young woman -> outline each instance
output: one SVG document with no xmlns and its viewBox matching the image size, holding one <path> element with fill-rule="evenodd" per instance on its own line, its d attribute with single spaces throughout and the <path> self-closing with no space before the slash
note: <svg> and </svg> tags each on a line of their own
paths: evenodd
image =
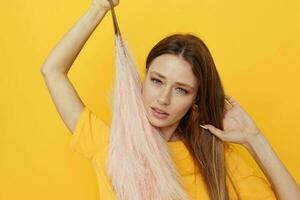
<svg viewBox="0 0 300 200">
<path fill-rule="evenodd" d="M 225 94 L 212 57 L 208 49 L 201 39 L 191 34 L 173 34 L 163 39 L 155 45 L 148 55 L 146 63 L 146 77 L 143 83 L 142 91 L 143 101 L 147 111 L 147 116 L 151 124 L 160 129 L 172 153 L 172 157 L 180 174 L 183 186 L 189 195 L 191 199 L 212 199 L 216 200 L 231 199 L 270 199 L 293 200 L 300 199 L 300 190 L 296 182 L 282 163 L 262 133 L 248 114 L 233 98 Z M 106 165 L 109 139 L 109 126 L 83 103 L 67 76 L 69 70 L 76 57 L 91 34 L 109 10 L 110 6 L 107 0 L 94 0 L 88 10 L 57 45 L 52 51 L 43 65 L 41 71 L 56 107 L 65 124 L 73 134 L 70 145 L 73 149 L 93 161 L 99 182 L 100 198 L 105 200 L 116 199 L 113 189 L 108 178 Z M 258 175 L 242 158 L 230 143 L 240 144 L 247 149 L 257 162 L 268 179 Z M 120 1 L 114 0 L 114 6 L 118 5 Z"/>
</svg>

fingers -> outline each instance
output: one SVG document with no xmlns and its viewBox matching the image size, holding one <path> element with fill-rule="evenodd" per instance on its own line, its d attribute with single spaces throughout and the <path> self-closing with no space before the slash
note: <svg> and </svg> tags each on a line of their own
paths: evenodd
<svg viewBox="0 0 300 200">
<path fill-rule="evenodd" d="M 233 107 L 225 98 L 225 102 L 224 109 L 227 110 L 228 110 Z"/>
<path fill-rule="evenodd" d="M 199 126 L 201 127 L 208 130 L 208 128 L 204 127 L 206 126 L 200 125 Z"/>
<path fill-rule="evenodd" d="M 230 96 L 225 94 L 225 99 L 233 106 L 238 105 L 238 104 L 233 97 Z"/>
<path fill-rule="evenodd" d="M 225 100 L 224 111 L 226 111 L 230 110 L 233 106 L 229 101 L 230 100 L 227 100 L 231 98 L 227 95 L 225 95 Z"/>
<path fill-rule="evenodd" d="M 223 136 L 223 131 L 217 128 L 212 125 L 207 124 L 205 125 L 199 125 L 203 128 L 209 130 L 209 131 L 220 139 L 223 140 L 224 138 L 223 139 L 224 134 Z"/>
</svg>

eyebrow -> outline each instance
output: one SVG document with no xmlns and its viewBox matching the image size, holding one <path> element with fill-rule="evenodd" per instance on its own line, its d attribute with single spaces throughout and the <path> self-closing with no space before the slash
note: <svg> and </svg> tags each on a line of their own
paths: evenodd
<svg viewBox="0 0 300 200">
<path fill-rule="evenodd" d="M 185 86 L 190 88 L 194 90 L 195 89 L 191 86 L 187 84 L 179 82 L 174 82 L 178 85 Z M 167 78 L 165 76 L 155 71 L 151 71 L 150 73 L 152 73 L 156 74 L 160 77 L 164 79 Z"/>
</svg>

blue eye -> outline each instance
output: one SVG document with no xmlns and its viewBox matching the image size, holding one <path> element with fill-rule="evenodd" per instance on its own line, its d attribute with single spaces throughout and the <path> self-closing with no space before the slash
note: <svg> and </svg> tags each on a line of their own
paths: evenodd
<svg viewBox="0 0 300 200">
<path fill-rule="evenodd" d="M 154 83 L 159 82 L 161 83 L 161 81 L 157 79 L 153 78 L 151 79 Z"/>
<path fill-rule="evenodd" d="M 155 84 L 158 83 L 163 83 L 159 80 L 154 78 L 151 78 L 151 81 L 155 83 Z M 182 92 L 179 93 L 186 94 L 188 93 L 188 91 L 182 88 L 177 88 L 180 89 Z"/>
<path fill-rule="evenodd" d="M 182 90 L 180 91 L 183 91 L 184 95 L 185 94 L 189 93 L 185 90 L 181 88 L 178 88 Z"/>
</svg>

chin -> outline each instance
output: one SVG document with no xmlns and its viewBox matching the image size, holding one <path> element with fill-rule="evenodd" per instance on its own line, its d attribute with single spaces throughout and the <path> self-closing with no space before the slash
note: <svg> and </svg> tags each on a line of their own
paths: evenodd
<svg viewBox="0 0 300 200">
<path fill-rule="evenodd" d="M 160 121 L 160 120 L 150 116 L 150 117 L 149 121 L 151 125 L 155 127 L 160 128 L 166 127 L 170 125 L 169 121 Z"/>
</svg>

